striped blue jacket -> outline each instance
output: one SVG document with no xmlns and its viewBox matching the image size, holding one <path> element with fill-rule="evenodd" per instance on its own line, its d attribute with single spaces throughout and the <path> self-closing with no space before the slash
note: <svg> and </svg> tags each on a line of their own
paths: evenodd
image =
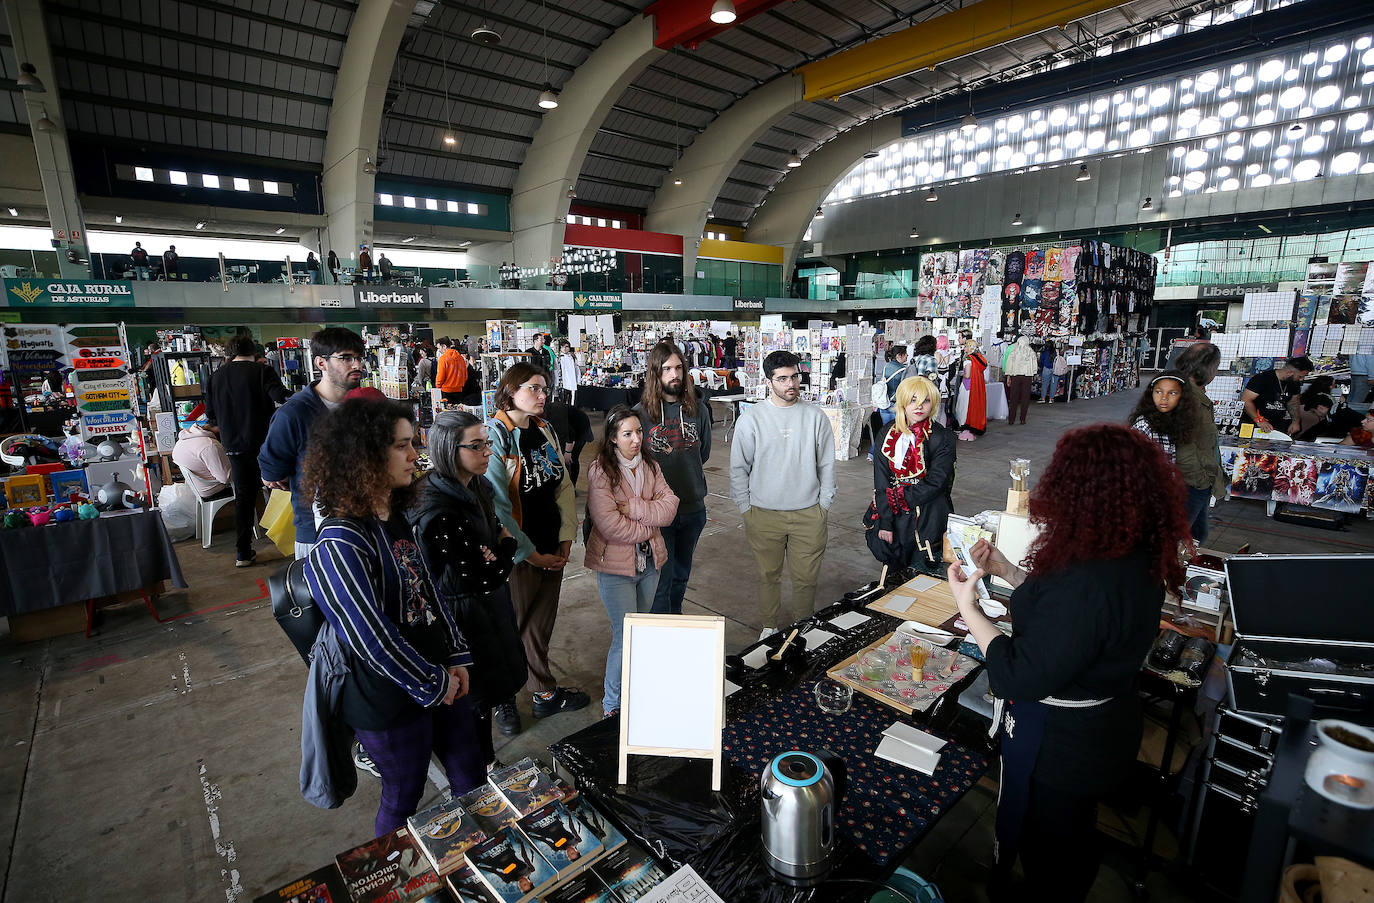
<svg viewBox="0 0 1374 903">
<path fill-rule="evenodd" d="M 386 527 L 379 520 L 330 518 L 321 527 L 304 569 L 311 593 L 327 619 L 354 654 L 400 686 L 421 706 L 432 707 L 442 701 L 449 687 L 448 668 L 472 664 L 472 656 L 448 606 L 438 600 L 430 570 L 417 542 L 418 562 L 397 562 Z M 429 589 L 417 614 L 445 635 L 445 645 L 451 650 L 444 663 L 429 662 L 403 637 L 399 629 L 406 604 L 401 567 L 423 567 L 423 579 Z"/>
</svg>

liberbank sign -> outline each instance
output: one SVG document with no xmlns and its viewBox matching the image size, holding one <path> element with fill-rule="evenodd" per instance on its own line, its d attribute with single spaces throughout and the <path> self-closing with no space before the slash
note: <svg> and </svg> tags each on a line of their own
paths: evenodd
<svg viewBox="0 0 1374 903">
<path fill-rule="evenodd" d="M 424 289 L 394 290 L 377 290 L 365 287 L 357 287 L 357 303 L 359 307 L 387 307 L 408 308 L 429 307 L 428 291 Z"/>
<path fill-rule="evenodd" d="M 4 279 L 4 304 L 9 307 L 35 307 L 108 306 L 129 307 L 134 306 L 133 284 L 127 281 L 117 281 Z"/>
</svg>

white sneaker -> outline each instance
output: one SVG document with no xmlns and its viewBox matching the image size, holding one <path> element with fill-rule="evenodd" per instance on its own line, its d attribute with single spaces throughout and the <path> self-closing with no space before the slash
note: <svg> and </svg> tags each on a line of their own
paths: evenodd
<svg viewBox="0 0 1374 903">
<path fill-rule="evenodd" d="M 760 641 L 765 639 L 779 632 L 776 628 L 764 628 L 758 637 Z"/>
</svg>

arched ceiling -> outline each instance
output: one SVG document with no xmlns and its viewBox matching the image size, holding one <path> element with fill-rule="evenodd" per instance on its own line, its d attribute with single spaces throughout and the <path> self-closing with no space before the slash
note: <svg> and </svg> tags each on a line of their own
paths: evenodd
<svg viewBox="0 0 1374 903">
<path fill-rule="evenodd" d="M 267 165 L 321 165 L 338 65 L 356 8 L 355 0 L 54 0 L 45 4 L 66 128 L 74 135 L 254 158 Z M 643 0 L 417 0 L 393 70 L 381 123 L 380 176 L 428 180 L 509 192 L 542 117 L 536 99 L 546 81 L 559 88 L 600 44 L 649 5 Z M 791 0 L 726 29 L 693 49 L 675 48 L 643 70 L 617 99 L 595 136 L 576 187 L 583 203 L 644 210 L 682 152 L 725 110 L 749 92 L 810 62 L 946 13 L 960 0 Z M 923 101 L 1089 58 L 1103 45 L 1232 5 L 1231 0 L 1134 0 L 1083 22 L 1019 39 L 834 100 L 803 103 L 767 131 L 739 160 L 713 207 L 716 220 L 744 223 L 787 171 L 786 158 L 794 148 L 804 155 L 859 122 Z M 18 68 L 8 36 L 0 32 L 0 129 L 28 129 L 14 80 Z M 481 23 L 501 33 L 499 45 L 479 45 L 468 36 Z M 444 144 L 450 125 L 458 143 Z M 1262 7 L 1287 0 L 1257 0 Z"/>
</svg>

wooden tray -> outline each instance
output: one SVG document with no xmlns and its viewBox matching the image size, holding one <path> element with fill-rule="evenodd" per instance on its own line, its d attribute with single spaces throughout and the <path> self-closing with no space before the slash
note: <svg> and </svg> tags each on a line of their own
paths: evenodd
<svg viewBox="0 0 1374 903">
<path fill-rule="evenodd" d="M 967 675 L 980 666 L 977 661 L 954 650 L 954 661 L 960 662 L 963 669 L 961 674 L 946 681 L 946 691 L 941 691 L 933 698 L 919 701 L 914 705 L 897 698 L 891 697 L 872 687 L 869 682 L 853 680 L 843 675 L 843 671 L 851 665 L 856 664 L 863 653 L 876 647 L 883 646 L 890 642 L 895 635 L 895 631 L 870 644 L 834 666 L 826 672 L 828 677 L 901 712 L 909 716 L 918 713 L 924 714 L 934 707 L 944 693 L 955 685 Z"/>
<path fill-rule="evenodd" d="M 939 626 L 958 613 L 957 604 L 946 581 L 940 580 L 928 589 L 919 592 L 911 587 L 917 581 L 931 578 L 917 577 L 866 606 L 871 609 L 907 620 L 916 620 L 931 626 Z M 903 613 L 895 610 L 902 601 L 908 603 Z M 885 606 L 893 604 L 891 609 Z"/>
</svg>

